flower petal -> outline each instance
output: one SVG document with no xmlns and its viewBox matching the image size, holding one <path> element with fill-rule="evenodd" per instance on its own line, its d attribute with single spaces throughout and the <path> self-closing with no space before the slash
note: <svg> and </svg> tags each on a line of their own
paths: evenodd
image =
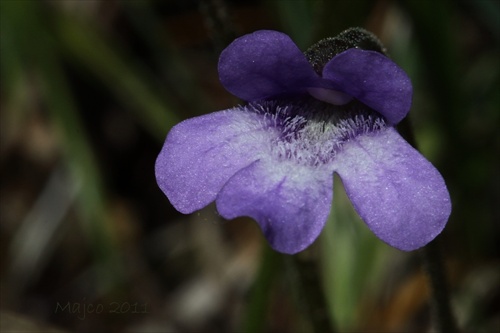
<svg viewBox="0 0 500 333">
<path fill-rule="evenodd" d="M 264 134 L 261 119 L 256 113 L 245 111 L 242 107 L 229 110 L 222 111 L 186 120 L 172 128 L 156 161 L 155 171 L 158 184 L 176 209 L 183 213 L 190 213 L 203 207 L 215 200 L 217 194 L 227 180 L 239 170 L 257 160 L 267 137 Z"/>
<path fill-rule="evenodd" d="M 305 56 L 287 34 L 275 31 L 262 30 L 241 37 L 232 42 L 221 54 L 218 67 L 220 79 L 225 88 L 234 95 L 246 101 L 258 100 L 290 93 L 303 92 L 306 87 L 318 85 L 314 83 L 320 79 L 307 60 Z"/>
<path fill-rule="evenodd" d="M 332 197 L 333 193 L 332 189 L 333 181 L 331 172 L 298 165 L 289 161 L 279 161 L 259 160 L 234 175 L 223 188 L 216 200 L 218 211 L 225 218 L 230 219 L 240 216 L 248 216 L 253 218 L 257 221 L 270 244 L 277 251 L 290 254 L 296 253 L 308 247 L 318 236 L 324 226 L 330 211 Z"/>
<path fill-rule="evenodd" d="M 336 172 L 340 175 L 347 194 L 352 202 L 355 209 L 371 230 L 381 239 L 390 245 L 399 249 L 407 251 L 413 250 L 425 245 L 437 236 L 445 226 L 451 211 L 451 204 L 449 194 L 443 179 L 435 167 L 416 150 L 412 147 L 391 127 L 376 134 L 360 136 L 344 146 L 342 151 L 337 155 L 336 164 Z"/>
<path fill-rule="evenodd" d="M 333 89 L 339 90 L 352 96 L 381 114 L 391 123 L 395 124 L 402 120 L 410 110 L 412 99 L 412 87 L 411 82 L 405 71 L 387 57 L 375 51 L 362 50 L 353 48 L 345 51 L 337 55 L 325 65 L 323 72 L 323 78 L 331 81 L 333 85 Z"/>
</svg>

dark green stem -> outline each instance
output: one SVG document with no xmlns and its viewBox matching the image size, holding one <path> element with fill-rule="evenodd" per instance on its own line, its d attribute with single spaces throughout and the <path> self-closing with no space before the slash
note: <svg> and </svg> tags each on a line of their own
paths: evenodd
<svg viewBox="0 0 500 333">
<path fill-rule="evenodd" d="M 432 298 L 431 303 L 432 314 L 434 318 L 433 320 L 438 331 L 444 333 L 452 333 L 459 332 L 452 311 L 450 303 L 449 291 L 445 271 L 439 239 L 435 239 L 421 250 L 423 264 L 429 280 Z"/>
<path fill-rule="evenodd" d="M 272 289 L 275 284 L 277 275 L 281 267 L 282 261 L 281 255 L 266 246 L 261 250 L 263 251 L 259 269 L 257 276 L 251 291 L 249 301 L 247 305 L 246 314 L 243 324 L 243 332 L 249 333 L 266 331 L 266 320 Z"/>
<path fill-rule="evenodd" d="M 247 306 L 246 317 L 242 328 L 244 332 L 262 332 L 268 329 L 266 321 L 269 310 L 270 295 L 279 277 L 285 262 L 286 266 L 286 272 L 289 279 L 290 293 L 293 294 L 298 302 L 299 312 L 304 314 L 305 319 L 311 324 L 314 332 L 321 333 L 334 333 L 332 321 L 330 317 L 319 274 L 318 259 L 310 250 L 291 256 L 285 256 L 265 246 L 262 254 L 261 265 L 257 277 L 251 292 L 249 302 Z"/>
<path fill-rule="evenodd" d="M 293 272 L 294 284 L 298 286 L 299 292 L 298 296 L 301 301 L 301 308 L 305 313 L 312 326 L 314 332 L 319 333 L 334 333 L 335 331 L 332 318 L 330 318 L 325 296 L 322 287 L 322 282 L 319 275 L 318 258 L 309 250 L 290 257 L 290 261 L 293 265 Z"/>
<path fill-rule="evenodd" d="M 459 332 L 450 304 L 449 297 L 449 293 L 442 253 L 439 244 L 439 240 L 435 239 L 420 250 L 423 264 L 427 274 L 430 285 L 431 299 L 431 309 L 434 323 L 439 332 L 446 333 L 452 333 Z M 402 136 L 417 150 L 416 142 L 410 122 L 407 116 L 397 127 Z"/>
</svg>

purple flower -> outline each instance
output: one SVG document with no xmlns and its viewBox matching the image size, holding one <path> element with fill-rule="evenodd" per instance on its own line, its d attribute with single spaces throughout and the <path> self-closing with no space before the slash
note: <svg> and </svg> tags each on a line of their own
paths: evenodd
<svg viewBox="0 0 500 333">
<path fill-rule="evenodd" d="M 398 249 L 409 251 L 424 246 L 439 234 L 447 222 L 451 209 L 449 194 L 443 179 L 433 165 L 399 135 L 394 126 L 405 117 L 411 107 L 412 85 L 405 72 L 375 47 L 371 51 L 333 40 L 318 45 L 319 52 L 302 53 L 287 35 L 273 31 L 259 31 L 237 39 L 222 52 L 219 63 L 220 79 L 225 88 L 249 104 L 182 121 L 170 131 L 156 163 L 157 182 L 175 208 L 183 213 L 192 213 L 215 201 L 218 211 L 226 219 L 249 215 L 257 221 L 270 244 L 277 251 L 292 254 L 305 249 L 318 237 L 329 215 L 333 193 L 333 172 L 338 174 L 355 209 L 368 226 L 381 240 Z M 342 47 L 333 55 L 330 48 L 324 48 L 329 42 Z"/>
</svg>

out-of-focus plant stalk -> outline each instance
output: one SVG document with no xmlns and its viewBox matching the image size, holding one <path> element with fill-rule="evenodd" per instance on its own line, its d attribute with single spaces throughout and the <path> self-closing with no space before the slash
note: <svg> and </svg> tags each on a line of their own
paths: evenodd
<svg viewBox="0 0 500 333">
<path fill-rule="evenodd" d="M 323 284 L 320 277 L 319 257 L 310 250 L 291 256 L 290 260 L 295 269 L 294 275 L 296 284 L 298 288 L 298 296 L 304 302 L 300 304 L 305 312 L 307 318 L 311 324 L 314 332 L 319 333 L 335 333 L 333 319 L 330 314 L 326 301 L 325 291 L 322 288 Z"/>
<path fill-rule="evenodd" d="M 431 308 L 436 328 L 443 333 L 452 333 L 459 332 L 452 311 L 450 304 L 448 285 L 446 277 L 443 256 L 439 244 L 439 236 L 420 250 L 423 264 L 427 274 L 431 293 Z M 417 145 L 408 116 L 398 125 L 398 129 L 402 136 L 417 150 Z"/>
<path fill-rule="evenodd" d="M 269 310 L 270 296 L 278 274 L 276 273 L 280 270 L 282 262 L 280 254 L 272 250 L 266 246 L 267 247 L 263 247 L 260 262 L 260 266 L 254 283 L 250 295 L 243 324 L 243 332 L 261 332 L 266 329 L 265 320 Z"/>
<path fill-rule="evenodd" d="M 6 26 L 16 38 L 19 54 L 22 61 L 33 73 L 42 95 L 44 105 L 47 109 L 54 129 L 61 138 L 60 142 L 66 164 L 75 183 L 82 185 L 77 196 L 78 210 L 81 216 L 83 230 L 87 237 L 90 247 L 94 252 L 95 265 L 93 269 L 99 283 L 98 288 L 104 290 L 118 286 L 121 282 L 122 270 L 119 253 L 114 243 L 113 234 L 106 210 L 106 201 L 101 176 L 81 119 L 71 93 L 65 73 L 61 65 L 58 50 L 59 45 L 48 25 L 42 5 L 37 2 L 6 2 L 1 9 L 7 12 L 4 17 L 8 19 Z"/>
<path fill-rule="evenodd" d="M 435 239 L 421 250 L 422 259 L 424 267 L 426 270 L 431 289 L 431 293 L 432 297 L 431 302 L 432 314 L 434 318 L 433 320 L 438 331 L 444 333 L 454 333 L 459 332 L 450 304 L 449 290 L 445 272 L 445 269 L 439 242 L 439 239 Z"/>
</svg>

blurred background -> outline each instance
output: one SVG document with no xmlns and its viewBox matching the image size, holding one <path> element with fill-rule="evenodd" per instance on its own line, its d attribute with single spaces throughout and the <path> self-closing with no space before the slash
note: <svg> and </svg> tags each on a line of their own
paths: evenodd
<svg viewBox="0 0 500 333">
<path fill-rule="evenodd" d="M 336 35 L 347 27 L 362 26 L 380 37 L 392 57 L 413 79 L 415 94 L 410 118 L 420 150 L 442 172 L 452 196 L 453 210 L 449 223 L 440 237 L 455 316 L 463 332 L 500 332 L 500 138 L 499 134 L 500 112 L 500 3 L 494 0 L 458 1 L 210 0 L 135 0 L 77 1 L 0 0 L 0 104 L 0 227 L 1 331 L 145 332 L 313 332 L 290 257 L 272 252 L 254 221 L 244 218 L 228 221 L 219 218 L 214 205 L 188 216 L 176 212 L 155 184 L 154 163 L 169 129 L 181 120 L 234 106 L 240 101 L 226 92 L 218 81 L 217 64 L 219 54 L 235 37 L 261 29 L 275 29 L 289 34 L 303 51 L 319 39 Z M 418 251 L 405 254 L 382 243 L 358 220 L 337 178 L 331 217 L 318 242 L 299 256 L 311 259 L 327 300 L 326 313 L 338 332 L 422 332 L 431 330 L 428 287 Z"/>
</svg>

